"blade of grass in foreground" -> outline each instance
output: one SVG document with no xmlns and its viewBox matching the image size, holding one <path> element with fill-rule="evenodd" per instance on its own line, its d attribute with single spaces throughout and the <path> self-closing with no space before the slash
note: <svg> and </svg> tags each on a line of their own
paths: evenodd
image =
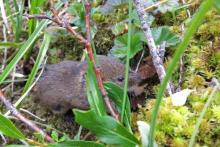
<svg viewBox="0 0 220 147">
<path fill-rule="evenodd" d="M 184 35 L 182 42 L 179 45 L 170 64 L 169 65 L 167 71 L 167 73 L 161 85 L 156 97 L 157 98 L 151 118 L 151 125 L 149 137 L 149 146 L 152 147 L 153 147 L 154 138 L 154 134 L 156 127 L 156 121 L 159 110 L 159 109 L 163 94 L 164 94 L 167 84 L 169 81 L 172 75 L 172 73 L 176 67 L 180 58 L 181 57 L 194 34 L 203 20 L 205 16 L 205 15 L 210 9 L 213 5 L 213 1 L 211 0 L 205 0 L 201 5 L 198 10 L 198 11 L 193 18 L 189 27 Z"/>
<path fill-rule="evenodd" d="M 31 74 L 29 76 L 28 81 L 27 81 L 23 90 L 22 94 L 24 94 L 32 83 L 33 82 L 39 68 L 43 60 L 43 58 L 44 58 L 49 47 L 50 39 L 50 38 L 49 34 L 45 33 L 44 38 L 44 39 L 40 48 L 36 61 L 32 70 L 31 69 Z"/>
<path fill-rule="evenodd" d="M 18 52 L 15 56 L 7 66 L 4 70 L 0 76 L 0 85 L 3 82 L 8 75 L 18 62 L 23 56 L 29 48 L 35 41 L 38 36 L 46 25 L 47 25 L 49 21 L 47 20 L 42 20 L 39 24 L 38 26 L 32 34 L 28 39 L 22 46 Z M 56 9 L 59 9 L 62 5 L 62 3 L 60 2 L 56 5 Z"/>
<path fill-rule="evenodd" d="M 206 103 L 205 104 L 204 108 L 203 108 L 202 112 L 201 112 L 196 124 L 194 129 L 193 132 L 192 136 L 190 140 L 189 147 L 193 147 L 193 146 L 195 142 L 196 135 L 198 134 L 199 128 L 199 127 L 206 112 L 208 108 L 212 101 L 215 97 L 214 95 L 219 88 L 219 85 L 216 85 L 212 91 Z"/>
</svg>

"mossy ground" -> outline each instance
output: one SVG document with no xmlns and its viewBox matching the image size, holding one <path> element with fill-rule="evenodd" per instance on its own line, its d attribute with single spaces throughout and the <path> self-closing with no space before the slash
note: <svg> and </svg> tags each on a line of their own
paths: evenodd
<svg viewBox="0 0 220 147">
<path fill-rule="evenodd" d="M 184 67 L 184 78 L 182 86 L 181 84 L 182 89 L 187 88 L 195 89 L 196 91 L 191 94 L 188 99 L 185 105 L 177 107 L 172 105 L 170 98 L 165 98 L 162 103 L 157 121 L 156 140 L 159 145 L 164 146 L 184 147 L 188 145 L 191 136 L 195 126 L 197 120 L 200 113 L 204 107 L 206 101 L 210 93 L 213 88 L 209 84 L 212 78 L 220 79 L 220 62 L 219 53 L 220 37 L 219 25 L 220 23 L 219 16 L 215 10 L 211 10 L 206 16 L 206 18 L 199 28 L 198 31 L 191 42 L 183 57 Z M 199 129 L 199 133 L 196 137 L 196 146 L 220 146 L 220 115 L 219 111 L 220 105 L 220 94 L 219 90 L 215 96 L 214 95 L 214 100 L 209 107 L 202 121 L 201 125 Z M 150 118 L 152 111 L 154 105 L 156 100 L 152 99 L 146 101 L 146 106 L 141 106 L 138 113 L 134 114 L 134 120 L 142 120 L 150 123 Z M 179 76 L 179 72 L 173 75 L 175 85 L 178 86 L 177 80 Z M 175 25 L 171 27 L 177 32 L 181 29 Z"/>
</svg>

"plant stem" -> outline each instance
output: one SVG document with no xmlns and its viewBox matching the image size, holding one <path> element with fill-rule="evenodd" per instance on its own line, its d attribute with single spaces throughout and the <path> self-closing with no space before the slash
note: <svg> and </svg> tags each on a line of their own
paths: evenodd
<svg viewBox="0 0 220 147">
<path fill-rule="evenodd" d="M 132 9 L 132 0 L 129 0 L 129 16 L 128 31 L 127 49 L 126 63 L 125 70 L 125 81 L 124 86 L 123 97 L 123 101 L 121 115 L 121 120 L 123 123 L 126 108 L 127 98 L 128 83 L 129 69 L 129 61 L 130 57 L 131 43 L 131 25 Z"/>
<path fill-rule="evenodd" d="M 144 11 L 143 1 L 139 0 L 134 0 L 134 1 L 139 18 L 140 18 L 141 24 L 142 29 L 147 40 L 148 47 L 150 51 L 150 54 L 152 58 L 153 62 L 155 68 L 161 83 L 166 75 L 165 69 L 163 65 L 163 61 L 162 60 L 158 54 L 158 50 L 157 48 L 151 32 L 151 29 L 149 25 L 146 21 L 147 16 L 145 10 Z M 170 83 L 167 87 L 167 91 L 168 95 L 172 95 L 172 89 L 170 85 Z"/>
</svg>

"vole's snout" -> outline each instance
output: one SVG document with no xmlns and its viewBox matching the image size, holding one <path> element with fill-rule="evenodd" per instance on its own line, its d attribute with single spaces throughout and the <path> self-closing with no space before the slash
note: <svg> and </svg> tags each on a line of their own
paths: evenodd
<svg viewBox="0 0 220 147">
<path fill-rule="evenodd" d="M 134 85 L 133 86 L 129 88 L 128 93 L 129 96 L 134 97 L 138 96 L 144 93 L 144 86 Z"/>
</svg>

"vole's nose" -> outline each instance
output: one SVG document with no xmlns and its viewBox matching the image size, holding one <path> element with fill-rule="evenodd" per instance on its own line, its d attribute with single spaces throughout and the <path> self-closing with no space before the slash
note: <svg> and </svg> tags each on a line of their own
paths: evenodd
<svg viewBox="0 0 220 147">
<path fill-rule="evenodd" d="M 141 95 L 144 91 L 144 86 L 135 85 L 131 87 L 130 86 L 128 93 L 129 96 L 133 97 Z"/>
</svg>

